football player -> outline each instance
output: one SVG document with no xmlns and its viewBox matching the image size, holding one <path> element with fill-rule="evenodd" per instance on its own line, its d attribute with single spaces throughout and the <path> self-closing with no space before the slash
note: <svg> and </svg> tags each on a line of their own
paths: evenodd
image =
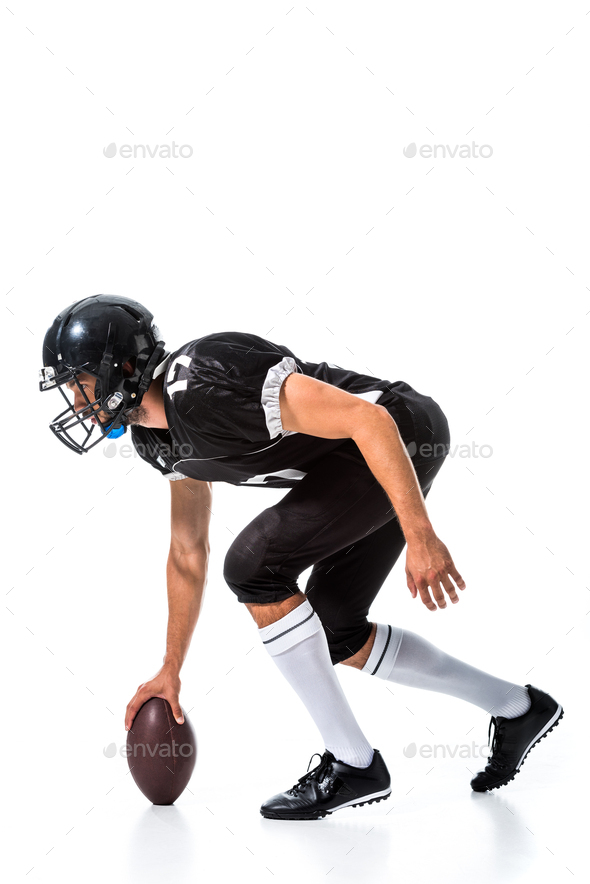
<svg viewBox="0 0 590 884">
<path fill-rule="evenodd" d="M 288 489 L 278 503 L 263 510 L 234 538 L 224 559 L 224 580 L 255 620 L 262 643 L 317 725 L 324 746 L 319 763 L 293 786 L 265 801 L 259 811 L 270 819 L 316 819 L 340 809 L 384 800 L 392 793 L 390 775 L 380 751 L 372 746 L 356 720 L 333 667 L 339 662 L 379 679 L 458 697 L 490 713 L 494 734 L 487 766 L 470 781 L 474 791 L 492 790 L 512 780 L 532 747 L 560 722 L 562 706 L 539 688 L 506 681 L 455 658 L 408 629 L 367 620 L 370 606 L 405 546 L 408 591 L 432 612 L 457 603 L 466 584 L 427 515 L 425 499 L 449 451 L 449 427 L 441 406 L 403 381 L 392 382 L 324 362 L 314 363 L 299 358 L 290 349 L 253 334 L 233 331 L 208 334 L 169 352 L 148 309 L 132 299 L 101 294 L 75 302 L 57 316 L 44 338 L 40 390 L 59 389 L 66 407 L 50 424 L 51 431 L 71 450 L 81 454 L 129 429 L 137 454 L 171 482 L 171 538 L 167 569 L 169 616 L 163 667 L 139 688 L 126 708 L 125 727 L 129 729 L 139 708 L 153 695 L 167 699 L 180 723 L 180 673 L 202 605 L 208 570 L 212 483 Z M 298 587 L 298 575 L 312 567 L 305 589 Z"/>
</svg>

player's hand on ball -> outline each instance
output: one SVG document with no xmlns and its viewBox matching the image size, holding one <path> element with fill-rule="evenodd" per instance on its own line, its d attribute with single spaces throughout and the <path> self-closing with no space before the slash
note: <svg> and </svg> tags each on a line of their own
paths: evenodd
<svg viewBox="0 0 590 884">
<path fill-rule="evenodd" d="M 174 717 L 178 723 L 182 724 L 184 720 L 179 700 L 181 685 L 179 674 L 176 670 L 164 665 L 152 679 L 140 685 L 136 693 L 127 706 L 125 717 L 125 729 L 129 730 L 138 711 L 151 697 L 159 697 L 167 700 L 170 704 Z"/>
<path fill-rule="evenodd" d="M 437 603 L 440 608 L 446 608 L 445 591 L 454 605 L 459 601 L 455 588 L 450 578 L 452 577 L 459 589 L 464 591 L 466 584 L 457 570 L 446 546 L 434 533 L 431 536 L 424 540 L 408 542 L 406 561 L 406 569 L 407 585 L 414 599 L 419 592 L 422 601 L 429 610 L 437 610 Z M 435 600 L 431 597 L 430 588 Z"/>
</svg>

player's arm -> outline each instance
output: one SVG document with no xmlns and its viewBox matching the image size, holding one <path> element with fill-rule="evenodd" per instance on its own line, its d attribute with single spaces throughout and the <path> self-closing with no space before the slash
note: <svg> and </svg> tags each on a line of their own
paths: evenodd
<svg viewBox="0 0 590 884">
<path fill-rule="evenodd" d="M 171 540 L 167 566 L 167 584 L 169 615 L 166 652 L 163 663 L 176 671 L 180 671 L 185 659 L 193 632 L 200 613 L 206 584 L 210 549 L 209 530 L 212 502 L 212 483 L 187 478 L 170 482 L 171 490 Z"/>
<path fill-rule="evenodd" d="M 178 722 L 183 721 L 179 698 L 181 682 L 179 673 L 188 652 L 190 643 L 201 609 L 207 578 L 209 554 L 209 529 L 212 499 L 212 484 L 187 478 L 170 482 L 171 498 L 171 539 L 166 572 L 169 615 L 168 620 L 166 650 L 162 667 L 151 680 L 139 685 L 136 693 L 126 708 L 125 727 L 129 729 L 137 712 L 148 699 L 155 696 L 167 699 Z"/>
<path fill-rule="evenodd" d="M 279 399 L 283 428 L 328 439 L 352 438 L 360 449 L 371 470 L 390 497 L 407 540 L 430 535 L 433 531 L 414 469 L 395 423 L 385 408 L 353 395 L 344 390 L 305 375 L 293 373 L 287 377 L 281 387 Z"/>
<path fill-rule="evenodd" d="M 440 582 L 453 602 L 459 601 L 455 589 L 449 577 L 449 573 L 461 589 L 466 585 L 457 571 L 446 547 L 435 534 L 427 512 L 423 495 L 412 463 L 394 420 L 384 407 L 370 402 L 332 385 L 298 373 L 291 373 L 282 383 L 279 398 L 282 425 L 284 429 L 329 439 L 352 438 L 356 443 L 373 474 L 385 490 L 393 506 L 408 545 L 406 570 L 408 586 L 413 596 L 419 592 L 423 602 L 431 610 L 437 609 L 427 588 L 431 585 L 433 594 L 440 607 L 446 607 Z"/>
</svg>

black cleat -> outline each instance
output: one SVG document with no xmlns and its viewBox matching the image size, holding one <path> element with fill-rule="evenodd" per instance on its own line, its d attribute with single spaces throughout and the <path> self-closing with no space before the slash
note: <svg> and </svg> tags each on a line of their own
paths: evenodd
<svg viewBox="0 0 590 884">
<path fill-rule="evenodd" d="M 511 720 L 500 716 L 491 718 L 488 736 L 489 741 L 492 724 L 494 724 L 494 734 L 488 763 L 483 771 L 479 771 L 471 781 L 471 786 L 474 791 L 481 792 L 494 789 L 504 785 L 511 781 L 519 771 L 531 749 L 557 725 L 564 714 L 561 706 L 551 696 L 528 684 L 526 684 L 531 700 L 531 706 L 528 712 Z"/>
<path fill-rule="evenodd" d="M 273 796 L 264 803 L 259 810 L 262 816 L 269 819 L 306 820 L 318 819 L 345 807 L 369 804 L 386 799 L 391 793 L 391 779 L 387 768 L 379 751 L 375 749 L 373 759 L 368 768 L 361 768 L 350 765 L 336 759 L 332 753 L 326 750 L 317 766 L 299 779 L 297 784 L 287 791 Z"/>
</svg>

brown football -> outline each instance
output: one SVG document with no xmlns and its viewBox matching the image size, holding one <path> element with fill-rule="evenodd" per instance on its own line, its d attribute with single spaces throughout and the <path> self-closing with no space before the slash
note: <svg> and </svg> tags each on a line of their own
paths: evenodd
<svg viewBox="0 0 590 884">
<path fill-rule="evenodd" d="M 177 724 L 169 702 L 163 698 L 151 697 L 139 710 L 127 735 L 127 757 L 133 779 L 143 794 L 155 805 L 172 805 L 185 789 L 192 775 L 196 760 L 197 747 L 195 732 L 183 708 L 184 724 Z"/>
</svg>

